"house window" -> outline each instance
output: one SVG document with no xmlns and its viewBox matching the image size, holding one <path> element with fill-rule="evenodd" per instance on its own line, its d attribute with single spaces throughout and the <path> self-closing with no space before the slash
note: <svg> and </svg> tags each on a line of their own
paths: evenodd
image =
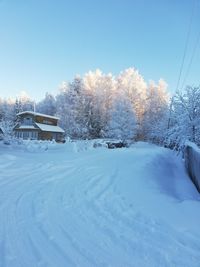
<svg viewBox="0 0 200 267">
<path fill-rule="evenodd" d="M 34 131 L 32 132 L 31 133 L 31 139 L 37 139 L 38 137 L 38 133 Z"/>
<path fill-rule="evenodd" d="M 32 119 L 33 118 L 27 117 L 23 119 L 23 124 L 26 125 L 32 125 Z"/>
<path fill-rule="evenodd" d="M 22 138 L 26 140 L 27 139 L 31 139 L 33 140 L 38 139 L 38 132 L 34 131 L 23 131 L 25 132 L 21 131 L 17 131 L 15 134 L 16 137 L 18 138 Z"/>
<path fill-rule="evenodd" d="M 53 124 L 52 121 L 47 120 L 43 120 L 44 125 L 45 124 L 52 125 Z"/>
<path fill-rule="evenodd" d="M 18 138 L 22 138 L 23 136 L 21 131 L 17 131 L 15 134 L 16 137 Z"/>
<path fill-rule="evenodd" d="M 23 132 L 23 139 L 28 139 L 29 137 L 29 132 L 25 131 L 27 132 Z"/>
<path fill-rule="evenodd" d="M 25 131 L 27 132 L 23 132 L 23 139 L 37 139 L 38 135 L 38 133 L 34 131 Z"/>
<path fill-rule="evenodd" d="M 52 133 L 52 139 L 57 140 L 57 133 Z"/>
</svg>

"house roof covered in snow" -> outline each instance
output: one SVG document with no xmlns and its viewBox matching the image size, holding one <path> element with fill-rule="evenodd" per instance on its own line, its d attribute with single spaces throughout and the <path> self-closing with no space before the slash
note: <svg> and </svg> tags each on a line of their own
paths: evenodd
<svg viewBox="0 0 200 267">
<path fill-rule="evenodd" d="M 50 132 L 55 132 L 64 133 L 64 131 L 61 127 L 57 126 L 50 125 L 46 124 L 36 123 L 34 124 L 40 128 L 40 130 Z"/>
<path fill-rule="evenodd" d="M 30 129 L 34 129 L 38 130 L 38 128 L 37 128 L 33 125 L 22 125 L 17 128 L 19 129 L 28 129 L 26 130 Z"/>
<path fill-rule="evenodd" d="M 26 114 L 29 114 L 35 116 L 40 116 L 48 118 L 50 118 L 54 119 L 59 120 L 59 118 L 55 116 L 48 115 L 36 112 L 32 111 L 24 111 L 17 114 L 17 116 L 18 116 Z"/>
</svg>

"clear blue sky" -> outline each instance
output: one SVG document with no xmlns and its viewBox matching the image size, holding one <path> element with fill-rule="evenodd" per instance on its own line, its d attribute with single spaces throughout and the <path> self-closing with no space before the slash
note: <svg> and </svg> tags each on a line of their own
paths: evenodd
<svg viewBox="0 0 200 267">
<path fill-rule="evenodd" d="M 115 75 L 124 69 L 132 66 L 138 69 L 147 81 L 150 79 L 157 80 L 161 77 L 166 80 L 171 91 L 175 89 L 184 49 L 187 31 L 192 10 L 193 0 L 56 0 L 0 0 L 0 97 L 16 96 L 20 91 L 25 90 L 36 100 L 41 99 L 47 91 L 55 93 L 60 83 L 64 80 L 70 80 L 77 74 L 83 74 L 88 71 L 100 68 L 104 73 L 111 72 Z M 200 0 L 195 0 L 196 4 L 189 47 L 186 60 L 188 61 L 200 27 Z M 200 85 L 200 49 L 197 50 L 188 80 L 190 84 Z"/>
</svg>

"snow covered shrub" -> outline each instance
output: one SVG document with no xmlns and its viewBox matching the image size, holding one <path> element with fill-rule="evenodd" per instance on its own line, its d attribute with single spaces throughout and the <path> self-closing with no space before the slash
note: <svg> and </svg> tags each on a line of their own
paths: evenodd
<svg viewBox="0 0 200 267">
<path fill-rule="evenodd" d="M 53 149 L 58 145 L 53 139 L 52 141 L 48 140 L 22 140 L 21 138 L 21 142 L 20 144 L 22 149 L 26 151 L 33 152 L 37 152 L 46 151 L 53 148 Z"/>
<path fill-rule="evenodd" d="M 95 141 L 94 139 L 93 146 L 95 148 L 108 148 L 108 147 L 107 143 L 105 139 L 96 139 Z"/>
<path fill-rule="evenodd" d="M 72 141 L 73 147 L 73 151 L 76 152 L 80 152 L 84 151 L 93 150 L 95 147 L 95 145 L 94 145 L 96 141 L 94 140 L 89 140 L 85 139 L 87 140 L 74 140 Z"/>
<path fill-rule="evenodd" d="M 1 135 L 1 140 L 2 138 L 5 144 L 10 144 L 14 138 L 13 127 L 13 122 L 9 120 L 5 120 L 1 122 L 0 125 L 1 130 L 2 128 L 3 133 Z"/>
</svg>

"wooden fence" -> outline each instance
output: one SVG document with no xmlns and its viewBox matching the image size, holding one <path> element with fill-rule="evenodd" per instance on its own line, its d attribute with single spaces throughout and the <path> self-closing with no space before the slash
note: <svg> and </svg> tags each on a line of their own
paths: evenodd
<svg viewBox="0 0 200 267">
<path fill-rule="evenodd" d="M 185 165 L 188 173 L 191 179 L 199 192 L 200 194 L 200 150 L 195 144 L 188 142 L 185 147 L 184 153 L 185 161 Z"/>
</svg>

